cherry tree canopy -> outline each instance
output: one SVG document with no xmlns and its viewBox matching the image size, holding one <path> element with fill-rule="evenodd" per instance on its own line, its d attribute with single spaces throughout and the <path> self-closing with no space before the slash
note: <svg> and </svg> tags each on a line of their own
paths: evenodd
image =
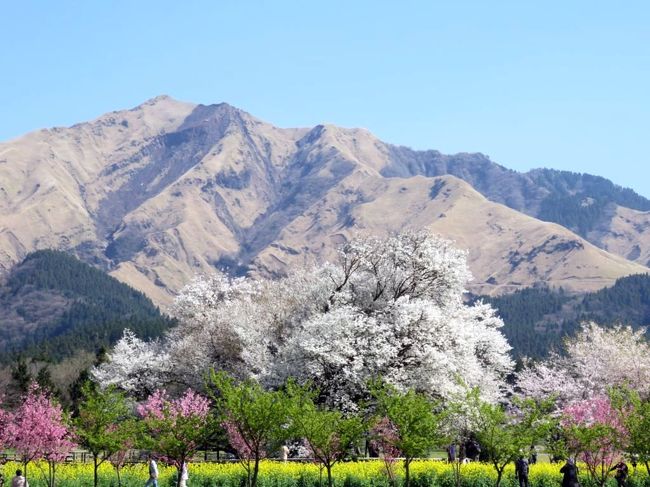
<svg viewBox="0 0 650 487">
<path fill-rule="evenodd" d="M 644 335 L 644 330 L 635 331 L 630 327 L 619 326 L 612 328 L 605 328 L 593 323 L 586 323 L 578 334 L 565 343 L 566 355 L 552 354 L 546 361 L 534 364 L 524 369 L 519 375 L 517 385 L 525 396 L 543 398 L 556 393 L 561 403 L 568 403 L 606 394 L 608 388 L 616 386 L 625 386 L 633 388 L 643 397 L 650 396 L 650 345 Z"/>
<path fill-rule="evenodd" d="M 490 306 L 480 303 L 470 307 L 463 303 L 464 286 L 471 277 L 466 264 L 466 255 L 452 246 L 450 242 L 422 233 L 406 233 L 384 239 L 357 239 L 341 249 L 338 265 L 323 266 L 318 272 L 321 280 L 328 284 L 320 309 L 308 316 L 280 342 L 273 376 L 281 381 L 289 377 L 314 381 L 328 401 L 346 409 L 364 397 L 368 380 L 379 376 L 402 391 L 411 388 L 431 396 L 446 397 L 468 386 L 478 386 L 486 399 L 495 400 L 500 396 L 503 377 L 511 370 L 512 364 L 508 354 L 510 348 L 499 329 L 503 324 Z"/>
<path fill-rule="evenodd" d="M 129 329 L 125 329 L 122 337 L 117 343 L 111 352 L 107 354 L 107 361 L 99 366 L 92 369 L 91 374 L 94 380 L 104 387 L 113 385 L 138 398 L 143 399 L 157 390 L 166 379 L 170 369 L 170 363 L 167 352 L 162 343 L 157 341 L 147 342 L 140 339 Z"/>
<path fill-rule="evenodd" d="M 503 323 L 487 304 L 466 305 L 463 301 L 464 287 L 471 278 L 466 262 L 466 254 L 447 241 L 424 233 L 405 233 L 382 239 L 372 238 L 356 239 L 341 248 L 336 262 L 294 272 L 289 277 L 277 280 L 228 277 L 224 275 L 197 278 L 180 293 L 172 311 L 181 324 L 167 334 L 164 349 L 167 381 L 201 388 L 206 371 L 213 367 L 241 378 L 252 377 L 268 385 L 278 385 L 290 377 L 313 381 L 329 404 L 354 408 L 354 403 L 365 395 L 369 379 L 380 376 L 400 389 L 414 388 L 431 396 L 445 397 L 467 386 L 479 386 L 485 399 L 496 400 L 502 392 L 503 378 L 513 369 L 508 353 L 510 348 L 500 330 Z M 118 384 L 132 376 L 128 371 L 133 368 L 134 337 L 125 337 L 111 355 L 110 360 L 124 365 L 114 367 L 109 363 L 94 372 L 100 382 L 111 380 Z M 162 375 L 153 373 L 151 379 Z"/>
</svg>

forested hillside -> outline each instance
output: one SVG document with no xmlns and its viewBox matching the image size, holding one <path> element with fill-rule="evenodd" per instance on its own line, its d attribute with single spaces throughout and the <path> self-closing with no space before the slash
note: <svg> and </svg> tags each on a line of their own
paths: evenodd
<svg viewBox="0 0 650 487">
<path fill-rule="evenodd" d="M 0 353 L 3 361 L 9 361 L 19 354 L 50 360 L 58 360 L 72 355 L 79 350 L 95 351 L 99 346 L 112 344 L 120 337 L 124 328 L 129 327 L 141 337 L 157 337 L 172 324 L 145 295 L 90 266 L 63 252 L 47 250 L 30 253 L 24 261 L 15 267 L 6 280 L 0 287 Z"/>
<path fill-rule="evenodd" d="M 548 169 L 538 169 L 526 173 L 538 186 L 548 191 L 548 195 L 541 201 L 536 217 L 543 220 L 555 222 L 570 229 L 584 237 L 588 237 L 590 231 L 594 230 L 612 216 L 607 210 L 614 204 L 641 211 L 650 211 L 650 201 L 628 188 L 624 188 L 615 184 L 611 181 L 600 176 Z"/>
<path fill-rule="evenodd" d="M 483 297 L 482 299 L 495 307 L 505 323 L 504 332 L 513 347 L 516 356 L 542 357 L 546 355 L 550 349 L 559 347 L 564 336 L 573 334 L 583 321 L 595 321 L 604 325 L 623 324 L 637 328 L 650 326 L 650 274 L 630 276 L 617 280 L 614 286 L 596 292 L 578 296 L 571 296 L 560 290 L 552 290 L 548 288 L 530 288 L 499 297 Z"/>
</svg>

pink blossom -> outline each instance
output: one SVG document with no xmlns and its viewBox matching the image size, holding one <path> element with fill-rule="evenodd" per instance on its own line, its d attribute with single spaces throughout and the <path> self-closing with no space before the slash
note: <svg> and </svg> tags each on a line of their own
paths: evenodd
<svg viewBox="0 0 650 487">
<path fill-rule="evenodd" d="M 5 441 L 8 447 L 13 448 L 25 463 L 40 458 L 50 461 L 62 461 L 75 445 L 70 439 L 71 435 L 64 422 L 63 413 L 60 405 L 53 403 L 46 393 L 33 384 L 30 388 L 21 405 L 14 413 L 6 413 Z"/>
<path fill-rule="evenodd" d="M 619 413 L 612 407 L 610 399 L 605 396 L 600 396 L 595 398 L 587 400 L 575 402 L 565 407 L 563 411 L 563 425 L 570 426 L 574 425 L 589 426 L 597 424 L 606 425 L 618 430 L 621 434 L 625 434 L 625 428 Z"/>
<path fill-rule="evenodd" d="M 255 448 L 247 440 L 241 432 L 239 427 L 235 421 L 231 419 L 229 419 L 222 422 L 221 424 L 225 431 L 230 444 L 236 451 L 240 459 L 245 460 L 252 460 L 255 456 Z M 262 449 L 258 451 L 261 458 L 266 457 L 266 452 Z"/>
<path fill-rule="evenodd" d="M 138 414 L 144 418 L 151 417 L 162 420 L 166 417 L 172 418 L 187 418 L 192 416 L 204 419 L 208 416 L 210 407 L 209 400 L 189 389 L 188 389 L 184 395 L 177 399 L 170 400 L 165 390 L 157 390 L 143 403 L 137 407 Z"/>
<path fill-rule="evenodd" d="M 150 396 L 149 396 L 145 402 L 137 406 L 137 411 L 140 416 L 144 418 L 149 417 L 153 417 L 157 419 L 164 419 L 166 406 L 169 403 L 166 391 L 158 389 Z"/>
<path fill-rule="evenodd" d="M 159 457 L 167 463 L 175 465 L 180 470 L 183 463 L 198 447 L 204 436 L 210 409 L 210 404 L 208 399 L 188 389 L 182 397 L 175 399 L 170 399 L 165 390 L 157 390 L 143 403 L 138 406 L 137 412 L 144 420 L 149 432 L 155 442 Z"/>
<path fill-rule="evenodd" d="M 392 423 L 388 417 L 382 417 L 373 428 L 371 432 L 374 438 L 370 441 L 372 446 L 383 454 L 384 458 L 389 458 L 393 459 L 398 458 L 402 453 L 396 445 L 399 440 L 399 435 L 397 427 Z"/>
<path fill-rule="evenodd" d="M 373 448 L 379 451 L 382 455 L 386 474 L 391 484 L 394 484 L 396 475 L 395 470 L 395 465 L 397 458 L 401 455 L 401 451 L 396 445 L 399 440 L 399 433 L 397 428 L 388 417 L 382 417 L 375 425 L 370 432 L 373 437 L 370 443 Z"/>
<path fill-rule="evenodd" d="M 585 462 L 590 473 L 601 485 L 605 483 L 612 467 L 622 456 L 626 446 L 628 433 L 624 425 L 622 414 L 613 408 L 609 399 L 605 396 L 599 396 L 592 399 L 572 403 L 563 409 L 563 415 L 561 423 L 567 435 L 568 445 Z"/>
</svg>

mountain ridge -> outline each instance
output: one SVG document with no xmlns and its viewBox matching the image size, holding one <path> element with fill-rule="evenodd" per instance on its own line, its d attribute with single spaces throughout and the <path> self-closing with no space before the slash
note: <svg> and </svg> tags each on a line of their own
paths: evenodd
<svg viewBox="0 0 650 487">
<path fill-rule="evenodd" d="M 324 123 L 311 128 L 278 128 L 228 104 L 197 105 L 159 96 L 129 110 L 111 112 L 86 123 L 34 132 L 0 145 L 0 268 L 7 268 L 38 247 L 65 249 L 144 291 L 162 305 L 195 274 L 223 268 L 236 272 L 283 274 L 293 265 L 305 265 L 325 257 L 334 247 L 358 232 L 385 233 L 412 225 L 445 232 L 470 250 L 470 265 L 477 277 L 476 288 L 489 292 L 517 289 L 539 282 L 560 280 L 565 287 L 583 291 L 610 284 L 623 275 L 646 272 L 650 254 L 650 201 L 601 177 L 542 169 L 522 174 L 498 165 L 482 154 L 444 155 L 437 151 L 418 151 L 382 142 L 365 129 L 347 129 Z M 456 207 L 446 207 L 440 198 L 431 198 L 436 177 L 455 177 L 465 181 L 485 197 L 482 201 L 471 195 L 468 187 L 445 180 L 458 194 Z M 418 195 L 401 221 L 385 226 L 381 218 L 366 222 L 364 212 L 391 215 L 411 190 Z M 476 213 L 491 219 L 492 228 L 480 230 L 484 241 L 497 240 L 489 251 L 477 247 L 472 228 L 461 223 Z M 521 247 L 527 236 L 516 234 L 517 224 L 537 233 L 538 251 Z M 539 246 L 557 233 L 568 248 Z M 499 222 L 487 215 L 491 212 L 507 218 L 509 231 L 499 234 Z M 546 225 L 538 219 L 557 220 L 578 236 Z M 459 224 L 442 224 L 442 206 Z M 506 272 L 514 258 L 526 272 Z M 494 265 L 499 268 L 491 273 L 484 268 Z"/>
</svg>

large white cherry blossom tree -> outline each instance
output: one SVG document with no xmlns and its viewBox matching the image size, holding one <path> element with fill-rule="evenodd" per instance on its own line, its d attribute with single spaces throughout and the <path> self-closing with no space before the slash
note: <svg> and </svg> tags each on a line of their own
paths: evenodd
<svg viewBox="0 0 650 487">
<path fill-rule="evenodd" d="M 471 306 L 464 303 L 464 289 L 471 276 L 466 263 L 466 254 L 447 241 L 427 234 L 409 232 L 388 237 L 355 239 L 340 249 L 337 262 L 294 272 L 289 277 L 277 280 L 228 277 L 222 274 L 197 278 L 180 293 L 172 309 L 180 324 L 168 333 L 163 352 L 167 363 L 164 374 L 168 382 L 201 387 L 206 371 L 213 367 L 242 378 L 252 377 L 271 387 L 281 385 L 289 376 L 301 381 L 311 380 L 321 391 L 323 399 L 333 405 L 353 409 L 357 401 L 366 396 L 368 380 L 379 376 L 400 389 L 413 388 L 434 397 L 447 397 L 466 387 L 479 386 L 485 399 L 496 401 L 503 392 L 504 378 L 512 369 L 509 346 L 500 329 L 503 324 L 490 306 L 480 303 Z M 125 362 L 119 355 L 130 348 L 119 344 L 110 356 L 112 361 Z M 94 372 L 97 379 L 107 378 L 109 364 Z"/>
</svg>

